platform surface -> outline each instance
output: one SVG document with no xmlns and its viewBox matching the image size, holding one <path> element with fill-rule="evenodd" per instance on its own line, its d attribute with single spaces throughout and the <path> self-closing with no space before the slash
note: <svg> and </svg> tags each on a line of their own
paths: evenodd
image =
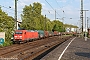
<svg viewBox="0 0 90 60">
<path fill-rule="evenodd" d="M 41 59 L 39 60 L 90 60 L 90 39 L 88 38 L 86 42 L 84 38 L 76 37 L 74 38 L 72 38 L 66 41 L 52 51 L 45 56 Z"/>
</svg>

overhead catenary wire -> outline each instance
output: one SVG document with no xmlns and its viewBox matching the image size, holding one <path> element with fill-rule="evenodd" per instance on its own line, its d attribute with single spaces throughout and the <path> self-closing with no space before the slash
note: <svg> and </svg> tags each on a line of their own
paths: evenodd
<svg viewBox="0 0 90 60">
<path fill-rule="evenodd" d="M 45 0 L 54 11 L 56 11 L 56 13 L 60 16 L 57 12 L 50 4 L 47 0 Z"/>
<path fill-rule="evenodd" d="M 12 11 L 16 11 L 13 9 L 11 9 L 12 7 L 11 6 L 7 7 L 0 5 L 2 7 L 8 9 Z M 17 11 L 18 13 L 22 13 L 18 11 Z M 11 11 L 11 13 L 12 13 L 12 12 Z"/>
<path fill-rule="evenodd" d="M 60 7 L 62 11 L 64 10 L 62 8 L 68 5 L 70 3 L 66 3 L 68 4 L 61 7 L 60 6 L 58 2 L 56 1 L 58 0 L 55 0 L 57 4 L 59 7 L 59 9 Z"/>
<path fill-rule="evenodd" d="M 63 13 L 66 19 L 67 15 L 66 14 L 64 9 L 63 8 L 67 6 L 67 5 L 71 3 L 69 2 L 65 5 L 61 7 L 60 6 L 58 2 L 56 1 L 58 0 L 55 0 L 57 4 L 58 7 L 59 5 L 59 9 L 60 7 L 62 11 L 64 11 Z M 71 1 L 73 2 L 74 0 Z M 71 17 L 70 16 L 70 18 L 71 18 Z"/>
<path fill-rule="evenodd" d="M 57 4 L 59 7 L 59 9 L 60 7 L 63 13 L 63 18 L 67 18 L 64 16 L 66 16 L 65 12 L 62 8 L 65 6 L 61 7 L 60 6 L 57 1 L 58 0 L 55 0 Z"/>
<path fill-rule="evenodd" d="M 0 5 L 0 6 L 13 11 L 15 10 L 11 9 L 10 5 L 9 7 L 7 7 Z"/>
<path fill-rule="evenodd" d="M 7 9 L 9 10 L 5 10 L 3 11 L 7 14 L 15 14 L 14 13 L 15 10 L 11 8 L 13 7 L 9 6 L 8 7 L 0 5 L 0 7 L 2 7 L 6 9 Z M 19 14 L 23 13 L 18 11 L 17 10 L 18 14 L 17 16 L 22 16 Z M 9 15 L 11 16 L 13 15 L 11 15 Z M 11 13 L 11 11 L 12 11 L 12 12 Z M 15 16 L 13 16 L 13 17 L 14 17 Z"/>
<path fill-rule="evenodd" d="M 61 7 L 60 6 L 57 1 L 58 0 L 55 0 L 57 4 L 59 7 L 59 9 L 60 7 L 62 11 L 64 10 L 62 8 L 64 7 Z"/>
<path fill-rule="evenodd" d="M 2 6 L 0 5 L 2 7 L 6 8 L 6 9 L 10 9 L 10 10 L 9 10 L 7 14 L 7 11 L 8 10 L 4 10 L 4 11 L 7 15 L 9 13 L 11 14 L 15 14 L 14 13 L 9 11 L 11 10 L 13 10 L 9 8 L 11 7 L 10 6 L 8 7 Z"/>
<path fill-rule="evenodd" d="M 17 1 L 20 2 L 21 5 L 23 3 L 19 0 Z"/>
<path fill-rule="evenodd" d="M 57 4 L 59 7 L 60 8 L 61 8 L 62 11 L 65 15 L 65 12 L 62 8 L 64 7 L 61 7 L 60 6 L 57 1 L 58 0 L 55 0 Z"/>
</svg>

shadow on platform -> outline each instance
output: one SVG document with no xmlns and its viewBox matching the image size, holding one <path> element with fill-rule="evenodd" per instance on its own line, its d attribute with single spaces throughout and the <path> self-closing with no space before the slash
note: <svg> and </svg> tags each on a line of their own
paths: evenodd
<svg viewBox="0 0 90 60">
<path fill-rule="evenodd" d="M 75 55 L 81 56 L 85 57 L 90 58 L 90 53 L 80 52 L 76 52 Z"/>
</svg>

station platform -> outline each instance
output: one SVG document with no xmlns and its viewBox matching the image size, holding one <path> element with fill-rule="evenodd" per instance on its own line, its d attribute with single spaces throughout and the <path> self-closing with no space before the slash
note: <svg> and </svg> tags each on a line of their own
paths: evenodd
<svg viewBox="0 0 90 60">
<path fill-rule="evenodd" d="M 90 60 L 90 40 L 88 37 L 87 41 L 83 38 L 77 37 L 73 37 L 75 38 L 72 38 L 66 41 L 60 45 L 52 51 L 46 55 L 41 59 L 39 60 Z"/>
</svg>

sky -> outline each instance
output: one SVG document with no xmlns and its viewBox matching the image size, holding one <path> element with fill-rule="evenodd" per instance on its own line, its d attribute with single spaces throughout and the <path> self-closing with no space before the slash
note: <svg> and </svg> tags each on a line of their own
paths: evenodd
<svg viewBox="0 0 90 60">
<path fill-rule="evenodd" d="M 51 20 L 55 20 L 55 9 L 56 11 L 56 18 L 58 18 L 57 21 L 59 19 L 61 21 L 65 24 L 69 24 L 76 25 L 80 27 L 81 25 L 80 16 L 81 4 L 81 0 L 19 0 L 17 1 L 18 7 L 17 11 L 18 10 L 17 14 L 18 12 L 18 19 L 21 20 L 20 14 L 21 16 L 23 9 L 25 6 L 25 5 L 29 5 L 35 3 L 33 2 L 38 2 L 42 4 L 42 15 L 44 15 L 45 16 L 46 14 L 46 17 L 50 19 Z M 1 6 L 3 11 L 4 11 L 10 16 L 14 17 L 15 15 L 14 16 L 15 12 L 14 14 L 15 8 L 14 7 L 15 3 L 14 5 L 14 0 L 0 0 L 0 6 Z M 89 17 L 90 19 L 90 7 L 89 8 L 90 4 L 90 0 L 83 0 L 83 9 L 85 10 L 89 10 L 89 11 L 86 12 L 86 17 Z M 85 20 L 85 11 L 83 12 L 84 14 L 84 22 Z M 64 17 L 64 20 L 61 19 Z M 9 8 L 10 7 L 12 8 Z"/>
</svg>

